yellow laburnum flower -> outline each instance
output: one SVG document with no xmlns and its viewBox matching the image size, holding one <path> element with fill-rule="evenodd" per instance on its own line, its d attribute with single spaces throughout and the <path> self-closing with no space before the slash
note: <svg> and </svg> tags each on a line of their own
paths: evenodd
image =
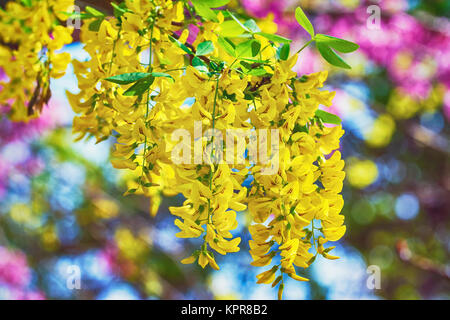
<svg viewBox="0 0 450 320">
<path fill-rule="evenodd" d="M 293 273 L 289 273 L 288 275 L 295 280 L 300 281 L 309 281 L 309 279 L 296 275 L 298 274 Z"/>
<path fill-rule="evenodd" d="M 188 219 L 185 219 L 183 223 L 181 220 L 176 219 L 175 221 L 175 225 L 179 227 L 182 231 L 176 234 L 176 236 L 180 238 L 194 238 L 198 237 L 202 234 L 204 230 L 193 221 Z"/>
<path fill-rule="evenodd" d="M 204 268 L 209 264 L 213 269 L 218 270 L 220 269 L 210 252 L 207 252 L 203 251 L 199 253 L 198 260 L 198 264 L 203 268 Z M 185 258 L 185 263 L 191 263 L 189 262 L 193 260 L 189 258 L 188 259 L 190 260 L 186 260 Z"/>
<path fill-rule="evenodd" d="M 269 284 L 275 281 L 276 272 L 278 268 L 279 267 L 275 266 L 274 267 L 256 276 L 258 280 L 257 282 L 258 284 L 261 283 Z"/>
<path fill-rule="evenodd" d="M 275 255 L 275 253 L 273 252 L 266 254 L 260 257 L 259 257 L 250 264 L 254 266 L 260 266 L 258 267 L 265 266 L 271 263 L 272 259 Z"/>
<path fill-rule="evenodd" d="M 188 257 L 184 259 L 183 258 L 180 262 L 183 264 L 191 264 L 195 262 L 197 260 L 195 256 L 192 256 Z"/>
<path fill-rule="evenodd" d="M 326 258 L 330 260 L 335 260 L 340 258 L 336 256 L 334 256 L 329 254 L 329 252 L 335 248 L 335 246 L 330 247 L 325 249 L 323 246 L 323 244 L 327 242 L 328 240 L 322 237 L 319 237 L 318 242 L 318 250 L 317 248 L 318 253 L 322 255 Z"/>
</svg>

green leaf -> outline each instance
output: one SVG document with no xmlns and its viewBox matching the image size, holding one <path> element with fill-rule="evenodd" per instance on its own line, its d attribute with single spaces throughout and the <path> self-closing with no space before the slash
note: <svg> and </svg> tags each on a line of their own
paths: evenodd
<svg viewBox="0 0 450 320">
<path fill-rule="evenodd" d="M 258 40 L 254 40 L 251 45 L 251 51 L 252 57 L 254 57 L 259 53 L 261 48 L 261 44 Z"/>
<path fill-rule="evenodd" d="M 239 43 L 236 47 L 236 51 L 235 49 L 236 55 L 238 57 L 244 57 L 251 56 L 251 52 L 252 48 L 251 47 L 253 40 L 247 40 L 247 41 Z"/>
<path fill-rule="evenodd" d="M 31 7 L 32 5 L 32 0 L 21 0 L 21 3 L 27 7 Z"/>
<path fill-rule="evenodd" d="M 69 12 L 59 12 L 66 15 L 67 17 L 68 15 L 68 19 L 81 19 L 81 20 L 93 18 L 93 16 L 92 15 L 87 13 Z"/>
<path fill-rule="evenodd" d="M 245 25 L 241 23 L 239 19 L 234 16 L 231 12 L 227 10 L 227 13 L 239 24 L 241 28 L 245 30 L 247 32 L 252 33 L 250 29 L 248 29 Z"/>
<path fill-rule="evenodd" d="M 317 42 L 316 45 L 319 52 L 326 61 L 335 66 L 347 69 L 351 69 L 351 67 L 338 55 L 326 44 L 322 42 Z"/>
<path fill-rule="evenodd" d="M 236 50 L 237 57 L 254 57 L 259 53 L 261 46 L 260 42 L 256 40 L 252 39 L 243 42 L 237 45 Z"/>
<path fill-rule="evenodd" d="M 175 81 L 175 80 L 170 74 L 163 72 L 153 72 L 149 74 L 155 77 L 155 78 L 158 77 L 169 78 Z"/>
<path fill-rule="evenodd" d="M 160 186 L 159 184 L 153 183 L 142 183 L 143 186 L 147 188 L 155 186 Z"/>
<path fill-rule="evenodd" d="M 166 73 L 160 72 L 153 72 L 149 74 L 154 77 L 162 77 L 170 79 L 174 82 L 175 80 L 171 75 Z"/>
<path fill-rule="evenodd" d="M 284 44 L 277 49 L 278 58 L 281 60 L 287 60 L 289 56 L 290 50 L 290 45 L 288 44 Z"/>
<path fill-rule="evenodd" d="M 218 39 L 218 44 L 230 55 L 234 57 L 236 57 L 236 53 L 235 51 L 236 47 L 232 41 L 226 38 L 219 36 Z"/>
<path fill-rule="evenodd" d="M 257 25 L 255 21 L 256 20 L 250 19 L 246 21 L 245 21 L 243 25 L 252 33 L 256 33 L 261 31 L 259 27 Z"/>
<path fill-rule="evenodd" d="M 193 55 L 195 54 L 188 48 L 188 47 L 172 36 L 170 35 L 168 35 L 170 41 L 171 41 L 177 45 L 180 48 L 188 54 Z"/>
<path fill-rule="evenodd" d="M 253 58 L 241 57 L 239 58 L 242 60 L 249 61 L 253 63 L 266 64 L 270 63 L 269 62 L 269 60 L 262 60 Z"/>
<path fill-rule="evenodd" d="M 213 41 L 204 41 L 197 46 L 196 55 L 201 56 L 203 56 L 208 54 L 214 51 L 214 46 L 212 42 Z"/>
<path fill-rule="evenodd" d="M 106 78 L 105 80 L 118 84 L 129 84 L 137 81 L 150 76 L 153 74 L 148 73 L 136 72 L 134 73 L 126 73 Z"/>
<path fill-rule="evenodd" d="M 258 69 L 253 69 L 246 73 L 249 75 L 258 76 L 262 76 L 268 73 L 267 72 L 264 68 L 256 68 Z"/>
<path fill-rule="evenodd" d="M 92 7 L 88 6 L 86 6 L 85 9 L 86 12 L 92 15 L 92 17 L 96 17 L 99 18 L 105 17 L 105 14 L 99 11 Z"/>
<path fill-rule="evenodd" d="M 112 2 L 111 3 L 112 8 L 113 6 L 114 15 L 116 18 L 120 18 L 124 13 L 128 12 L 128 9 L 125 7 L 121 7 L 121 5 L 118 5 Z"/>
<path fill-rule="evenodd" d="M 344 53 L 348 53 L 356 51 L 359 47 L 356 43 L 327 35 L 321 34 L 317 34 L 316 37 L 316 41 L 318 42 L 322 42 L 326 44 L 332 48 L 340 52 Z"/>
<path fill-rule="evenodd" d="M 337 116 L 328 112 L 318 109 L 315 113 L 315 115 L 321 119 L 324 123 L 334 124 L 338 125 L 342 122 L 340 118 Z"/>
<path fill-rule="evenodd" d="M 312 37 L 314 37 L 314 29 L 311 23 L 303 11 L 300 7 L 297 7 L 295 11 L 295 17 L 297 21 L 311 36 Z"/>
<path fill-rule="evenodd" d="M 271 41 L 274 42 L 288 44 L 292 42 L 293 41 L 289 39 L 275 34 L 270 34 L 262 32 L 258 32 L 255 34 L 262 36 Z"/>
<path fill-rule="evenodd" d="M 200 16 L 207 20 L 211 21 L 218 22 L 217 16 L 213 10 L 211 10 L 204 0 L 192 0 L 192 4 L 193 4 L 196 11 Z"/>
<path fill-rule="evenodd" d="M 202 3 L 203 1 L 205 5 L 211 8 L 216 8 L 224 6 L 228 4 L 231 0 L 203 0 Z"/>
<path fill-rule="evenodd" d="M 207 73 L 208 72 L 209 72 L 207 65 L 198 57 L 194 57 L 192 60 L 192 66 L 201 72 Z"/>
<path fill-rule="evenodd" d="M 245 61 L 240 61 L 239 64 L 243 67 L 245 68 L 243 69 L 251 70 L 252 68 L 252 64 L 249 63 Z"/>
<path fill-rule="evenodd" d="M 236 37 L 242 34 L 244 31 L 240 25 L 234 20 L 227 20 L 220 24 L 220 30 L 219 34 L 224 37 Z"/>
<path fill-rule="evenodd" d="M 143 94 L 144 94 L 154 81 L 154 77 L 150 76 L 151 77 L 144 78 L 138 81 L 127 90 L 125 91 L 123 95 L 126 96 L 139 96 Z"/>
<path fill-rule="evenodd" d="M 105 17 L 103 17 L 95 20 L 89 24 L 88 29 L 91 31 L 98 32 L 102 22 L 103 22 L 104 18 Z"/>
<path fill-rule="evenodd" d="M 220 62 L 220 64 L 218 64 L 215 62 L 214 61 L 210 61 L 210 68 L 214 71 L 219 72 L 223 70 L 224 66 L 224 62 Z"/>
</svg>

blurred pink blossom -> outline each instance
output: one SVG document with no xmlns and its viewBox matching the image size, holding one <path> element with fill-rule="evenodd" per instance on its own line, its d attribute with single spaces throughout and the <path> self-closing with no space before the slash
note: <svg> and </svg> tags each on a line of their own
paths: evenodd
<svg viewBox="0 0 450 320">
<path fill-rule="evenodd" d="M 432 21 L 420 20 L 405 11 L 409 9 L 408 0 L 386 0 L 379 3 L 381 10 L 381 18 L 380 29 L 368 29 L 367 24 L 367 8 L 370 3 L 362 0 L 357 8 L 348 7 L 344 1 L 337 1 L 325 8 L 319 1 L 308 2 L 309 16 L 315 27 L 317 33 L 323 33 L 351 40 L 357 43 L 361 46 L 359 51 L 367 61 L 366 66 L 375 65 L 386 69 L 389 79 L 393 84 L 412 96 L 421 99 L 426 98 L 437 83 L 445 84 L 448 89 L 450 85 L 450 20 L 443 18 L 436 18 Z M 296 22 L 294 16 L 295 7 L 299 4 L 291 1 L 257 0 L 259 1 L 243 0 L 244 6 L 250 14 L 262 18 L 273 12 L 275 21 L 279 26 L 279 33 L 289 37 L 294 40 L 293 45 L 301 45 L 308 40 L 307 34 Z M 323 61 L 314 50 L 307 48 L 300 55 L 296 69 L 301 74 L 315 72 L 322 70 L 324 65 Z M 450 121 L 449 100 L 447 93 L 445 103 L 446 116 Z"/>
<path fill-rule="evenodd" d="M 4 247 L 0 247 L 0 282 L 12 285 L 21 287 L 26 286 L 29 282 L 31 277 L 29 268 L 26 260 L 26 256 L 22 253 L 18 251 L 13 251 L 8 249 Z"/>
<path fill-rule="evenodd" d="M 31 275 L 31 271 L 28 265 L 25 254 L 19 251 L 0 246 L 0 286 L 3 290 L 1 299 L 2 298 L 13 300 L 38 300 L 45 299 L 44 294 L 37 290 L 30 289 Z"/>
</svg>

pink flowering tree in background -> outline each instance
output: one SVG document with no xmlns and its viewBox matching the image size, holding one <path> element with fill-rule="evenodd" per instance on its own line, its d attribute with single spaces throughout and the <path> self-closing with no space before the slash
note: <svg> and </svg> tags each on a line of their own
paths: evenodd
<svg viewBox="0 0 450 320">
<path fill-rule="evenodd" d="M 448 92 L 450 85 L 450 22 L 445 17 L 435 17 L 424 11 L 419 10 L 410 12 L 411 8 L 408 1 L 404 0 L 395 1 L 391 0 L 385 0 L 378 3 L 371 1 L 335 1 L 330 5 L 325 1 L 308 1 L 306 5 L 314 15 L 313 21 L 318 27 L 318 32 L 325 33 L 338 37 L 345 37 L 351 39 L 360 45 L 359 56 L 350 58 L 353 66 L 358 62 L 358 67 L 354 67 L 353 77 L 357 79 L 363 79 L 382 69 L 386 74 L 385 80 L 395 89 L 401 90 L 403 94 L 417 101 L 423 101 L 430 97 L 437 106 L 422 106 L 425 110 L 443 106 L 444 111 L 449 120 Z M 281 34 L 297 39 L 296 45 L 300 46 L 308 39 L 306 31 L 295 28 L 294 10 L 299 1 L 269 1 L 265 0 L 245 1 L 241 2 L 249 13 L 259 17 L 273 16 Z M 327 66 L 314 50 L 306 49 L 302 58 L 308 63 L 301 63 L 298 73 L 310 73 Z M 380 12 L 379 20 L 373 16 Z"/>
</svg>

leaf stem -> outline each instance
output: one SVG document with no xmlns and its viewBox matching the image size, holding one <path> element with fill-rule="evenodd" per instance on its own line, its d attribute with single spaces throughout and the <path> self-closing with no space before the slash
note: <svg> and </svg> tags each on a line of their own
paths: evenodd
<svg viewBox="0 0 450 320">
<path fill-rule="evenodd" d="M 113 59 L 114 59 L 116 54 L 115 52 L 117 43 L 120 39 L 120 34 L 122 30 L 122 24 L 120 24 L 120 26 L 118 30 L 117 39 L 114 40 L 113 46 L 111 58 L 109 64 L 109 73 L 111 76 L 112 67 L 113 63 Z"/>
<path fill-rule="evenodd" d="M 215 128 L 215 117 L 217 101 L 219 84 L 219 76 L 217 76 L 215 93 L 214 98 L 213 110 L 212 115 L 212 129 L 214 130 Z M 214 171 L 211 169 L 210 175 L 209 178 L 209 187 L 212 193 L 212 183 Z M 211 206 L 210 199 L 208 199 L 208 222 L 210 222 L 211 216 L 211 211 L 210 213 Z M 212 156 L 214 151 L 214 138 L 215 136 L 213 131 L 213 133 L 211 141 L 212 146 L 211 153 L 211 159 L 209 160 L 212 160 Z"/>
<path fill-rule="evenodd" d="M 306 42 L 304 46 L 297 51 L 297 55 L 298 54 L 302 51 L 310 44 L 315 40 L 313 39 L 309 40 L 308 42 Z"/>
<path fill-rule="evenodd" d="M 146 128 L 147 124 L 147 120 L 149 111 L 150 95 L 150 86 L 147 90 L 146 109 L 144 125 Z M 142 162 L 142 166 L 143 174 L 145 173 L 145 163 L 146 159 L 147 143 L 147 135 L 145 135 L 144 142 L 143 158 Z M 148 73 L 152 73 L 152 40 L 151 40 L 150 39 L 149 50 L 149 60 Z M 154 19 L 152 22 L 151 28 L 151 32 L 150 36 L 153 40 L 153 33 L 155 21 Z"/>
</svg>

